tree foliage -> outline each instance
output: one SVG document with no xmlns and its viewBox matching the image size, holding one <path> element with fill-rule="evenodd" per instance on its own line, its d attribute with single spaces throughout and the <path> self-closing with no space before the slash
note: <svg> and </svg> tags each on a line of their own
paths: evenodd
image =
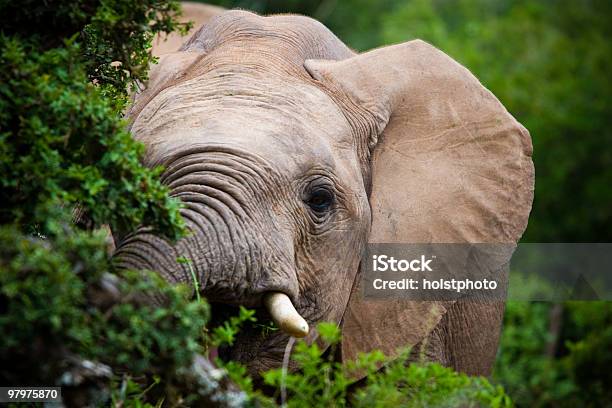
<svg viewBox="0 0 612 408">
<path fill-rule="evenodd" d="M 341 340 L 341 333 L 335 324 L 323 323 L 316 327 L 322 339 L 331 349 L 322 349 L 315 343 L 311 345 L 301 342 L 297 343 L 292 359 L 297 363 L 300 370 L 296 373 L 287 373 L 280 369 L 271 370 L 264 375 L 265 382 L 273 386 L 279 391 L 284 388 L 287 394 L 287 407 L 345 407 L 388 407 L 392 406 L 413 407 L 445 406 L 450 407 L 469 407 L 473 406 L 506 407 L 512 406 L 512 402 L 501 387 L 492 385 L 483 377 L 470 377 L 435 363 L 424 362 L 408 364 L 409 349 L 402 351 L 398 357 L 393 359 L 387 358 L 379 351 L 361 354 L 355 362 L 343 364 L 334 360 L 334 352 Z M 360 374 L 366 378 L 355 388 Z"/>
<path fill-rule="evenodd" d="M 51 233 L 51 227 L 46 225 L 55 221 L 54 211 L 61 205 L 67 207 L 79 204 L 96 226 L 106 222 L 119 231 L 132 229 L 141 224 L 152 224 L 173 238 L 181 233 L 178 203 L 168 198 L 167 191 L 158 181 L 160 169 L 148 170 L 139 163 L 144 149 L 132 139 L 111 105 L 96 86 L 88 83 L 84 67 L 77 62 L 82 57 L 80 45 L 69 40 L 64 47 L 39 52 L 33 43 L 4 36 L 0 38 L 0 63 L 3 67 L 0 76 L 0 143 L 1 202 L 0 223 L 13 223 L 21 228 L 35 228 L 42 234 Z"/>
<path fill-rule="evenodd" d="M 518 406 L 600 406 L 603 402 L 612 400 L 612 394 L 608 385 L 612 380 L 612 376 L 608 369 L 612 363 L 612 355 L 609 350 L 612 343 L 612 309 L 607 302 L 593 302 L 575 301 L 556 306 L 549 303 L 540 302 L 532 303 L 514 301 L 508 302 L 502 339 L 493 379 L 503 384 Z M 562 328 L 556 339 L 550 329 L 551 316 L 555 307 L 562 311 Z"/>
<path fill-rule="evenodd" d="M 0 339 L 0 377 L 5 384 L 24 385 L 52 384 L 65 386 L 67 391 L 80 384 L 76 373 L 90 381 L 109 381 L 113 372 L 125 372 L 132 376 L 162 377 L 166 392 L 173 392 L 170 387 L 177 384 L 176 371 L 192 364 L 193 354 L 204 351 L 206 341 L 204 328 L 210 314 L 206 302 L 188 302 L 190 292 L 184 287 L 169 287 L 155 274 L 147 275 L 146 279 L 139 273 L 123 273 L 121 281 L 110 273 L 112 269 L 105 249 L 105 238 L 100 232 L 93 234 L 67 229 L 51 241 L 16 233 L 15 228 L 1 227 L 0 233 L 0 298 L 2 305 L 0 328 L 3 334 Z M 162 295 L 166 300 L 163 309 L 138 300 Z M 99 372 L 81 373 L 80 366 L 85 361 L 97 362 Z"/>
<path fill-rule="evenodd" d="M 158 276 L 124 272 L 118 278 L 108 257 L 105 234 L 94 229 L 106 223 L 119 232 L 146 225 L 173 240 L 184 233 L 178 202 L 168 197 L 168 190 L 158 182 L 161 169 L 148 169 L 140 163 L 144 148 L 131 138 L 120 115 L 126 103 L 129 88 L 146 79 L 148 65 L 155 61 L 147 50 L 154 35 L 180 28 L 170 14 L 179 8 L 175 1 L 82 0 L 84 1 L 0 2 L 0 157 L 0 382 L 6 385 L 63 385 L 66 401 L 75 406 L 84 400 L 102 403 L 110 398 L 110 383 L 122 389 L 158 384 L 149 394 L 173 403 L 184 400 L 205 401 L 217 391 L 201 387 L 206 379 L 220 386 L 220 378 L 208 379 L 192 375 L 207 344 L 205 326 L 209 316 L 207 303 L 190 300 L 190 291 L 165 284 Z M 127 403 L 134 393 L 111 392 L 115 402 Z M 75 206 L 85 214 L 77 224 L 72 222 Z M 150 300 L 164 298 L 164 307 L 155 307 Z"/>
<path fill-rule="evenodd" d="M 78 204 L 96 226 L 106 222 L 117 231 L 129 230 L 144 224 L 154 226 L 169 237 L 176 238 L 182 233 L 182 223 L 178 212 L 179 204 L 168 198 L 167 191 L 158 181 L 159 169 L 148 169 L 139 164 L 144 148 L 131 139 L 118 112 L 125 108 L 128 90 L 147 78 L 148 65 L 155 60 L 147 51 L 154 34 L 184 27 L 173 22 L 170 13 L 178 9 L 178 3 L 170 1 L 84 0 L 78 2 L 56 1 L 46 4 L 34 1 L 12 2 L 3 0 L 0 4 L 0 62 L 3 68 L 0 74 L 0 148 L 1 198 L 0 223 L 12 223 L 20 229 L 47 234 L 52 231 L 46 226 L 55 219 L 53 214 L 59 206 L 69 208 Z"/>
</svg>

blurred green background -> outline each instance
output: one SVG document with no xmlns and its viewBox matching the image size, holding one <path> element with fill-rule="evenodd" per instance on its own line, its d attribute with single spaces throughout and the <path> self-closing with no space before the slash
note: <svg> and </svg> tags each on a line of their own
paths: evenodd
<svg viewBox="0 0 612 408">
<path fill-rule="evenodd" d="M 537 1 L 447 0 L 330 0 L 312 1 L 290 0 L 223 0 L 206 2 L 229 8 L 239 7 L 265 14 L 287 12 L 309 15 L 324 23 L 343 41 L 358 51 L 417 38 L 430 42 L 469 68 L 502 102 L 513 115 L 528 128 L 533 138 L 536 173 L 536 191 L 534 204 L 524 242 L 612 242 L 612 107 L 610 103 L 612 67 L 612 2 L 608 0 L 543 0 Z M 515 402 L 522 406 L 612 405 L 612 307 L 610 302 L 568 302 L 563 304 L 511 302 L 507 306 L 504 331 L 493 380 L 503 383 Z"/>
</svg>

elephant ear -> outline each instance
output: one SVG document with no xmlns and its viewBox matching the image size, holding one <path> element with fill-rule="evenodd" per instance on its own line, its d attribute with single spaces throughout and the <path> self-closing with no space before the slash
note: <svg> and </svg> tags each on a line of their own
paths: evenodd
<svg viewBox="0 0 612 408">
<path fill-rule="evenodd" d="M 370 135 L 371 161 L 371 187 L 370 200 L 372 216 L 370 243 L 516 243 L 525 229 L 533 198 L 534 170 L 531 158 L 532 148 L 529 132 L 512 117 L 495 97 L 466 69 L 442 52 L 422 41 L 417 40 L 381 48 L 341 61 L 307 60 L 305 66 L 310 74 L 330 89 L 344 94 L 374 115 L 379 130 Z M 379 349 L 390 355 L 395 355 L 399 347 L 412 346 L 424 340 L 439 322 L 450 306 L 449 302 L 385 301 L 364 299 L 359 272 L 343 320 L 342 359 L 354 359 L 358 353 Z"/>
</svg>

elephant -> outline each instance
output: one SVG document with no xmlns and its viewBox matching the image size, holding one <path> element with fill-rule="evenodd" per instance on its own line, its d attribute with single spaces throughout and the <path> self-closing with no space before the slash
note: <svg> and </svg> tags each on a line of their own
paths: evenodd
<svg viewBox="0 0 612 408">
<path fill-rule="evenodd" d="M 343 362 L 354 360 L 359 353 L 380 349 L 393 359 L 401 347 L 412 347 L 421 357 L 472 375 L 489 375 L 497 350 L 504 308 L 504 301 L 427 301 L 405 300 L 376 301 L 363 297 L 361 256 L 369 243 L 517 243 L 526 227 L 534 192 L 534 172 L 530 134 L 468 70 L 429 43 L 417 39 L 357 54 L 321 23 L 304 15 L 261 16 L 241 9 L 217 12 L 176 51 L 161 54 L 144 89 L 136 95 L 127 115 L 132 137 L 145 145 L 144 165 L 165 167 L 160 179 L 183 204 L 181 212 L 190 234 L 174 243 L 143 227 L 135 231 L 114 232 L 117 247 L 114 258 L 119 268 L 156 271 L 171 283 L 193 285 L 211 303 L 213 312 L 222 317 L 240 305 L 255 309 L 259 321 L 273 320 L 281 330 L 265 333 L 252 327 L 243 329 L 232 346 L 219 351 L 221 357 L 245 363 L 251 376 L 280 365 L 290 336 L 321 342 L 314 327 L 318 321 L 336 322 L 344 335 L 333 356 Z M 191 260 L 190 265 L 176 261 L 183 255 Z"/>
</svg>

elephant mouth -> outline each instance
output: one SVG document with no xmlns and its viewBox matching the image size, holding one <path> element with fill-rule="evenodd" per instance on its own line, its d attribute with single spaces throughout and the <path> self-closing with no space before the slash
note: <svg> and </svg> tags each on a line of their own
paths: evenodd
<svg viewBox="0 0 612 408">
<path fill-rule="evenodd" d="M 248 302 L 243 302 L 237 303 L 247 306 L 258 306 L 262 304 L 269 318 L 274 324 L 274 325 L 287 334 L 293 337 L 300 338 L 305 337 L 309 332 L 309 325 L 296 309 L 291 299 L 284 291 L 274 290 L 269 290 L 258 294 Z M 216 298 L 208 299 L 215 302 Z M 236 299 L 231 303 L 236 304 Z M 221 300 L 229 299 L 221 297 Z"/>
<path fill-rule="evenodd" d="M 218 302 L 209 302 L 211 310 L 211 318 L 208 325 L 209 332 L 220 326 L 222 326 L 233 318 L 238 318 L 241 314 L 241 306 L 234 304 L 230 304 Z M 280 331 L 275 326 L 268 311 L 261 305 L 258 307 L 248 307 L 247 310 L 254 312 L 253 316 L 254 320 L 250 320 L 244 321 L 238 325 L 240 330 L 246 330 L 253 331 L 250 329 L 259 327 L 263 332 L 266 327 L 270 330 L 266 332 L 275 331 Z"/>
<path fill-rule="evenodd" d="M 218 357 L 224 361 L 234 360 L 244 364 L 251 370 L 259 371 L 266 367 L 251 367 L 254 362 L 281 361 L 284 348 L 290 336 L 281 330 L 274 322 L 270 314 L 262 304 L 261 306 L 248 309 L 254 311 L 253 320 L 244 321 L 240 324 L 233 340 L 211 349 L 209 353 L 210 357 Z M 207 327 L 208 332 L 213 334 L 218 327 L 222 327 L 233 318 L 240 316 L 240 306 L 236 305 L 217 302 L 210 302 L 211 312 L 211 318 Z"/>
</svg>

